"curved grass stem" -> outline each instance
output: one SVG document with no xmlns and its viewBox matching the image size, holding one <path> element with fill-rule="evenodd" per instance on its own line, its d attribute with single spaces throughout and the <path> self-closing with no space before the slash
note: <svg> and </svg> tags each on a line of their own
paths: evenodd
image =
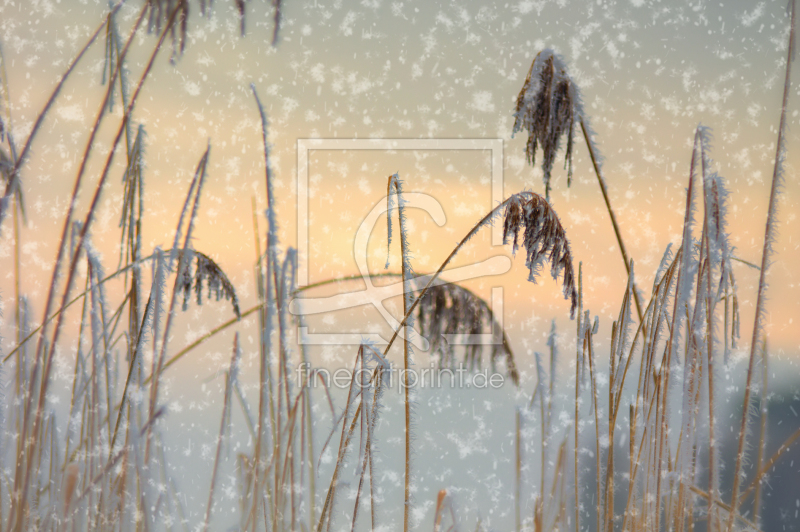
<svg viewBox="0 0 800 532">
<path fill-rule="evenodd" d="M 610 203 L 606 184 L 596 155 L 594 146 L 590 139 L 582 115 L 580 121 L 581 128 L 598 181 L 603 197 L 621 253 L 626 269 L 626 274 L 630 275 L 630 259 L 625 247 L 616 217 Z M 638 291 L 634 282 L 633 290 L 634 300 L 638 316 L 640 323 L 643 319 L 643 313 Z"/>
</svg>

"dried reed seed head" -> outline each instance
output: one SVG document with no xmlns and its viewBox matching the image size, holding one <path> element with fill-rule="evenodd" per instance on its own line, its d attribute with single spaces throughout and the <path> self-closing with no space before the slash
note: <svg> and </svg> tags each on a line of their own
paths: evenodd
<svg viewBox="0 0 800 532">
<path fill-rule="evenodd" d="M 535 282 L 545 262 L 549 260 L 551 274 L 554 280 L 563 272 L 562 288 L 565 298 L 571 300 L 570 316 L 574 317 L 577 306 L 577 294 L 571 252 L 566 234 L 556 213 L 545 198 L 531 192 L 523 192 L 513 196 L 507 201 L 504 219 L 503 237 L 504 245 L 508 243 L 509 236 L 513 235 L 512 254 L 520 247 L 520 234 L 522 230 L 522 240 L 521 245 L 526 251 L 526 266 L 529 271 L 529 281 Z"/>
<path fill-rule="evenodd" d="M 473 335 L 491 333 L 496 342 L 491 345 L 490 364 L 494 370 L 497 360 L 504 359 L 508 374 L 514 383 L 518 384 L 518 374 L 511 349 L 505 339 L 503 330 L 494 318 L 493 312 L 485 301 L 467 289 L 454 284 L 443 284 L 430 287 L 418 305 L 416 312 L 421 334 L 427 338 L 431 344 L 431 352 L 439 353 L 439 367 L 455 367 L 455 356 L 453 346 L 446 341 L 444 335 Z M 465 345 L 463 364 L 471 370 L 479 369 L 483 366 L 482 361 L 485 346 L 481 344 Z"/>
<path fill-rule="evenodd" d="M 188 16 L 189 12 L 189 4 L 188 0 L 148 0 L 147 5 L 147 26 L 148 32 L 160 32 L 164 24 L 170 23 L 170 19 L 175 15 L 168 29 L 173 46 L 173 56 L 182 54 L 185 49 Z"/>
<path fill-rule="evenodd" d="M 184 297 L 183 304 L 183 311 L 187 310 L 190 293 L 193 289 L 196 295 L 197 304 L 201 306 L 204 283 L 208 290 L 207 297 L 210 301 L 213 293 L 217 302 L 222 298 L 230 300 L 237 318 L 241 316 L 238 300 L 234 287 L 222 269 L 208 256 L 200 252 L 192 250 L 180 250 L 179 264 L 183 264 L 183 269 L 179 274 L 179 281 L 178 290 L 183 292 Z M 195 267 L 193 271 L 191 266 L 194 257 Z M 185 253 L 189 254 L 184 261 L 183 254 Z"/>
<path fill-rule="evenodd" d="M 512 134 L 524 130 L 528 132 L 526 154 L 529 164 L 534 165 L 537 147 L 541 145 L 543 153 L 542 168 L 544 174 L 545 196 L 549 200 L 550 183 L 551 173 L 562 136 L 567 135 L 567 144 L 565 156 L 565 167 L 568 167 L 568 187 L 571 183 L 572 166 L 573 132 L 576 118 L 580 118 L 578 89 L 567 73 L 566 63 L 550 49 L 545 49 L 539 53 L 533 61 L 523 86 L 518 96 L 514 115 L 515 122 Z"/>
<path fill-rule="evenodd" d="M 147 0 L 147 23 L 148 32 L 160 32 L 163 26 L 169 22 L 174 12 L 175 15 L 172 25 L 168 29 L 173 48 L 173 60 L 185 51 L 186 40 L 188 28 L 188 21 L 190 10 L 189 0 Z M 246 7 L 244 0 L 232 0 L 240 21 L 240 31 L 244 36 Z M 198 0 L 201 17 L 209 15 L 214 0 Z"/>
</svg>

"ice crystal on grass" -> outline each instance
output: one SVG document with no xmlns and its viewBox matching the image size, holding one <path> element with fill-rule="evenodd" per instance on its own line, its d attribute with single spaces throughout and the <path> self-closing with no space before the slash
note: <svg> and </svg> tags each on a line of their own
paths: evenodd
<svg viewBox="0 0 800 532">
<path fill-rule="evenodd" d="M 431 343 L 431 351 L 440 353 L 439 364 L 443 367 L 455 366 L 453 347 L 446 339 L 446 335 L 480 335 L 489 330 L 493 340 L 490 359 L 491 365 L 493 369 L 498 359 L 504 359 L 507 371 L 514 383 L 518 384 L 519 377 L 510 345 L 501 324 L 496 321 L 492 310 L 485 301 L 467 289 L 454 284 L 444 284 L 431 287 L 425 294 L 416 309 L 421 334 L 427 337 Z M 483 343 L 475 342 L 464 347 L 464 364 L 472 370 L 482 368 Z"/>
<path fill-rule="evenodd" d="M 508 243 L 508 238 L 513 235 L 512 252 L 516 252 L 520 245 L 520 232 L 524 226 L 521 245 L 526 249 L 526 266 L 529 271 L 528 281 L 534 282 L 546 260 L 551 263 L 551 274 L 554 280 L 563 272 L 562 288 L 565 298 L 571 301 L 570 315 L 573 316 L 577 307 L 577 296 L 571 252 L 565 231 L 557 215 L 548 202 L 539 195 L 529 192 L 515 195 L 506 202 L 503 232 L 504 245 Z"/>
<path fill-rule="evenodd" d="M 186 253 L 190 254 L 185 261 L 179 259 L 179 264 L 185 264 L 183 271 L 179 273 L 180 279 L 178 289 L 184 293 L 183 310 L 187 310 L 190 291 L 194 290 L 198 305 L 202 304 L 203 287 L 207 285 L 208 293 L 207 299 L 211 299 L 213 294 L 218 302 L 222 297 L 231 301 L 235 315 L 239 318 L 240 314 L 238 299 L 234 288 L 228 277 L 215 261 L 203 253 L 193 250 L 182 250 L 181 254 Z M 196 265 L 194 269 L 191 268 L 192 258 L 196 259 Z"/>
<path fill-rule="evenodd" d="M 540 144 L 543 152 L 542 169 L 544 174 L 545 196 L 549 200 L 551 173 L 562 137 L 566 134 L 567 142 L 565 157 L 565 165 L 568 169 L 568 185 L 571 181 L 572 171 L 573 134 L 576 119 L 580 118 L 578 89 L 567 73 L 567 68 L 563 60 L 550 49 L 545 49 L 537 55 L 531 66 L 523 86 L 517 98 L 513 134 L 524 130 L 528 132 L 526 155 L 529 164 L 534 165 L 537 148 Z"/>
</svg>

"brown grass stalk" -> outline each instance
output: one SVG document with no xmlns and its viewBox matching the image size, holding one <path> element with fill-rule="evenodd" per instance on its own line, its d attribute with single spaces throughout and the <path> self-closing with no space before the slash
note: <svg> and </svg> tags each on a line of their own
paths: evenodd
<svg viewBox="0 0 800 532">
<path fill-rule="evenodd" d="M 574 427 L 574 458 L 574 498 L 575 520 L 575 531 L 580 532 L 580 494 L 578 476 L 579 478 L 579 462 L 578 458 L 579 440 L 579 398 L 581 385 L 580 380 L 580 371 L 583 359 L 583 352 L 581 342 L 583 326 L 583 294 L 582 271 L 582 262 L 579 262 L 578 275 L 578 311 L 576 321 L 576 347 L 575 370 L 575 388 L 574 419 L 573 423 Z"/>
<path fill-rule="evenodd" d="M 602 518 L 602 498 L 601 481 L 600 434 L 600 419 L 598 413 L 598 397 L 595 372 L 595 363 L 594 358 L 592 336 L 591 332 L 587 328 L 584 338 L 584 345 L 586 350 L 589 363 L 592 401 L 594 412 L 595 438 L 596 447 L 595 451 L 596 465 L 596 487 L 597 491 L 596 516 L 596 521 L 597 531 L 604 532 L 601 526 Z"/>
<path fill-rule="evenodd" d="M 784 137 L 791 76 L 791 66 L 795 43 L 796 2 L 792 0 L 789 39 L 787 54 L 785 80 L 773 173 L 771 184 L 764 242 L 755 311 L 755 322 L 753 328 L 740 427 L 731 500 L 732 511 L 729 516 L 726 527 L 727 532 L 732 531 L 735 516 L 738 510 L 741 477 L 740 475 L 744 454 L 753 372 L 757 350 L 763 330 L 763 323 L 765 312 L 766 286 L 766 276 L 772 256 L 772 243 L 775 239 L 775 234 L 777 223 L 777 206 L 778 194 L 782 181 L 782 165 L 785 155 L 785 141 Z"/>
<path fill-rule="evenodd" d="M 800 428 L 799 428 L 787 438 L 781 446 L 758 470 L 751 481 L 748 487 L 741 492 L 738 501 L 737 506 L 741 505 L 754 489 L 761 483 L 764 476 L 775 464 L 783 454 L 789 450 L 794 442 L 800 438 Z"/>
<path fill-rule="evenodd" d="M 361 419 L 366 428 L 366 441 L 363 454 L 363 459 L 360 469 L 359 481 L 354 505 L 351 532 L 355 532 L 359 506 L 365 476 L 369 468 L 370 482 L 371 527 L 374 532 L 376 526 L 375 517 L 375 505 L 374 492 L 372 488 L 374 481 L 372 463 L 372 451 L 373 429 L 376 419 L 378 403 L 380 393 L 383 380 L 382 373 L 383 368 L 379 365 L 376 369 L 375 381 L 376 383 L 373 393 L 371 409 L 367 408 L 363 408 L 363 414 Z M 361 360 L 362 366 L 362 370 L 366 370 L 365 360 L 363 356 Z M 368 392 L 362 389 L 362 402 Z M 363 388 L 367 383 L 358 383 Z M 367 402 L 363 403 L 370 406 Z"/>
<path fill-rule="evenodd" d="M 33 405 L 33 393 L 29 399 L 23 426 L 25 436 L 30 425 L 31 440 L 35 446 L 38 441 L 46 394 L 54 356 L 62 323 L 63 313 L 57 320 L 48 352 L 44 350 L 44 334 L 42 334 L 34 367 L 34 380 L 38 379 L 37 365 L 42 364 L 42 374 L 36 414 L 31 421 L 31 409 Z M 145 80 L 151 70 L 166 33 L 166 27 L 151 55 L 123 118 L 122 123 L 112 145 L 88 212 L 82 226 L 77 249 L 82 249 L 90 226 L 118 144 Z M 110 95 L 113 82 L 109 82 L 109 90 L 87 144 L 86 152 L 83 157 L 70 204 L 69 211 L 65 219 L 64 233 L 61 242 L 66 242 L 66 234 L 77 195 L 97 130 L 105 111 L 106 102 Z M 33 464 L 31 460 L 20 460 L 18 467 L 20 474 L 15 476 L 15 484 L 19 486 L 23 496 L 27 496 Z M 60 245 L 44 315 L 49 315 L 64 247 Z M 71 262 L 62 299 L 62 308 L 69 300 L 69 295 L 75 275 L 78 256 L 77 252 Z M 14 516 L 15 521 L 14 530 L 20 532 L 24 526 L 25 520 L 24 512 L 16 512 Z M 143 10 L 126 45 L 125 52 L 130 45 L 142 19 Z M 174 20 L 175 12 L 170 22 Z M 24 463 L 24 473 L 22 469 Z"/>
<path fill-rule="evenodd" d="M 403 322 L 399 328 L 403 328 L 404 399 L 405 421 L 405 462 L 404 485 L 404 532 L 408 532 L 410 527 L 411 492 L 411 410 L 410 367 L 411 363 L 408 339 L 408 323 L 404 316 Z M 391 199 L 393 191 L 397 198 L 399 224 L 400 228 L 402 280 L 404 285 L 403 304 L 403 312 L 405 317 L 409 314 L 412 299 L 410 279 L 411 274 L 409 266 L 409 253 L 405 223 L 404 201 L 401 183 L 397 174 L 389 177 L 387 188 L 387 199 L 391 210 Z"/>
<path fill-rule="evenodd" d="M 626 274 L 630 275 L 630 258 L 625 247 L 617 220 L 610 202 L 605 181 L 595 152 L 594 145 L 590 138 L 583 116 L 580 116 L 580 122 L 581 128 L 598 182 L 612 225 L 618 244 L 626 270 Z M 641 323 L 643 317 L 642 308 L 637 289 L 634 284 L 633 292 L 638 318 Z"/>
<path fill-rule="evenodd" d="M 237 332 L 234 338 L 233 352 L 231 358 L 230 366 L 226 374 L 226 381 L 220 427 L 210 486 L 207 507 L 204 520 L 203 528 L 204 532 L 208 530 L 212 510 L 214 489 L 216 484 L 218 470 L 225 430 L 230 414 L 230 405 L 232 393 L 233 381 L 236 377 L 238 360 L 240 356 L 239 341 L 239 336 Z"/>
<path fill-rule="evenodd" d="M 254 85 L 250 86 L 260 115 L 264 161 L 267 204 L 267 256 L 265 261 L 266 269 L 264 280 L 258 281 L 264 289 L 260 296 L 263 296 L 262 303 L 266 308 L 261 316 L 261 335 L 260 372 L 259 397 L 258 432 L 254 453 L 252 483 L 251 492 L 256 493 L 256 487 L 260 485 L 262 472 L 261 465 L 266 448 L 265 435 L 267 410 L 271 424 L 272 453 L 275 457 L 279 451 L 278 447 L 281 435 L 280 406 L 275 410 L 271 370 L 268 352 L 271 346 L 272 317 L 273 311 L 272 299 L 273 295 L 271 270 L 274 264 L 272 259 L 275 253 L 277 225 L 274 214 L 271 172 L 267 134 L 268 121 Z M 259 501 L 255 498 L 248 520 L 255 530 Z M 274 530 L 277 526 L 277 515 L 273 507 L 271 514 L 271 522 Z M 262 275 L 260 251 L 257 246 L 258 266 L 257 264 L 258 276 Z"/>
<path fill-rule="evenodd" d="M 439 532 L 441 524 L 441 520 L 443 515 L 444 506 L 444 502 L 447 495 L 447 489 L 443 489 L 438 492 L 436 506 L 434 514 L 434 523 L 433 532 Z"/>
<path fill-rule="evenodd" d="M 521 427 L 521 414 L 518 409 L 515 413 L 515 528 L 517 532 L 521 532 L 521 499 L 522 467 L 522 450 Z M 439 502 L 437 502 L 437 516 L 438 512 Z M 436 531 L 437 526 L 433 527 Z"/>
<path fill-rule="evenodd" d="M 765 341 L 762 347 L 762 386 L 760 392 L 760 432 L 755 467 L 757 472 L 761 469 L 763 462 L 765 446 L 766 446 L 766 435 L 768 411 L 768 349 Z M 759 522 L 761 507 L 762 486 L 763 482 L 760 481 L 755 484 L 756 488 L 753 509 L 753 519 L 755 523 Z"/>
<path fill-rule="evenodd" d="M 68 79 L 77 65 L 94 42 L 100 33 L 126 1 L 122 0 L 110 8 L 106 19 L 98 27 L 72 61 L 60 79 L 38 116 L 19 155 L 14 162 L 14 166 L 10 174 L 3 197 L 0 201 L 0 236 L 2 236 L 2 226 L 11 197 L 18 189 L 19 174 L 22 167 L 27 161 L 29 152 L 33 141 L 41 127 L 46 117 Z"/>
<path fill-rule="evenodd" d="M 352 396 L 355 382 L 355 373 L 353 373 L 348 391 L 348 397 L 343 416 L 342 430 L 335 468 L 320 517 L 317 528 L 317 532 L 322 532 L 327 521 L 327 530 L 330 530 L 332 518 L 332 509 L 335 503 L 335 497 L 339 473 L 341 467 L 361 411 L 361 403 L 356 409 L 348 431 L 347 423 L 350 408 L 356 397 Z M 356 365 L 358 362 L 358 358 L 363 356 L 363 345 L 359 350 L 356 360 Z"/>
</svg>

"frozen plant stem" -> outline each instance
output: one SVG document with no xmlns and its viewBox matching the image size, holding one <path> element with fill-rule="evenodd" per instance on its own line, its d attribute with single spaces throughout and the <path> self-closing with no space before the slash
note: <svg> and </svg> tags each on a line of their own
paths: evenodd
<svg viewBox="0 0 800 532">
<path fill-rule="evenodd" d="M 0 201 L 0 237 L 2 234 L 2 224 L 7 210 L 7 206 L 11 204 L 10 198 L 18 186 L 20 169 L 25 164 L 33 140 L 41 127 L 45 117 L 54 103 L 67 79 L 100 33 L 123 4 L 125 0 L 123 0 L 112 7 L 104 22 L 102 22 L 70 64 L 66 71 L 59 81 L 37 119 L 26 141 L 20 154 L 16 159 L 14 166 L 10 174 L 10 178 L 7 182 L 4 194 Z M 113 87 L 113 81 L 108 85 Z"/>
<path fill-rule="evenodd" d="M 761 421 L 757 455 L 755 464 L 757 473 L 763 465 L 763 457 L 765 445 L 768 408 L 768 350 L 766 345 L 763 345 L 762 356 L 762 386 L 760 396 L 760 421 Z M 759 522 L 762 494 L 762 487 L 763 483 L 759 478 L 756 483 L 753 511 L 754 514 L 753 519 L 755 523 Z"/>
<path fill-rule="evenodd" d="M 790 88 L 791 68 L 795 43 L 795 28 L 796 2 L 792 0 L 789 42 L 787 53 L 785 82 L 773 173 L 765 232 L 765 236 L 755 312 L 755 316 L 743 405 L 731 500 L 732 510 L 729 515 L 726 530 L 732 532 L 735 517 L 738 512 L 740 482 L 741 478 L 740 473 L 743 459 L 754 366 L 759 340 L 763 332 L 764 307 L 766 294 L 766 275 L 771 261 L 772 245 L 775 240 L 777 201 L 778 190 L 783 181 L 783 162 L 785 157 L 784 133 L 786 125 L 786 113 Z"/>
<path fill-rule="evenodd" d="M 401 245 L 401 270 L 404 287 L 403 299 L 404 319 L 402 325 L 403 329 L 404 377 L 405 438 L 404 525 L 404 532 L 408 532 L 409 528 L 410 496 L 410 477 L 411 431 L 410 378 L 409 374 L 410 364 L 408 337 L 408 317 L 413 307 L 410 299 L 413 295 L 410 278 L 409 257 L 402 192 L 402 186 L 397 174 L 389 177 L 387 196 L 389 207 L 387 215 L 391 217 L 391 197 L 393 189 L 397 199 L 397 205 Z M 388 237 L 391 239 L 391 232 Z"/>
<path fill-rule="evenodd" d="M 34 448 L 29 450 L 17 463 L 14 481 L 15 489 L 22 494 L 22 501 L 14 506 L 9 516 L 9 527 L 21 532 L 25 527 L 27 516 L 23 510 L 25 506 L 31 479 L 35 448 L 39 439 L 51 369 L 62 321 L 63 313 L 56 323 L 51 342 L 46 341 L 46 329 L 42 331 L 37 344 L 31 387 L 41 379 L 35 413 L 33 412 L 35 396 L 31 392 L 26 401 L 22 431 L 22 441 L 31 441 Z M 75 254 L 69 268 L 62 299 L 61 308 L 67 303 L 76 271 L 77 262 L 96 209 L 102 189 L 110 170 L 112 160 L 120 139 L 142 87 L 150 71 L 167 33 L 165 29 L 154 49 L 140 79 L 133 97 L 123 117 L 123 121 L 110 150 L 81 232 Z M 67 242 L 67 236 L 85 168 L 111 92 L 114 82 L 110 82 L 109 87 L 87 144 L 76 179 L 61 238 L 62 244 Z M 49 314 L 56 296 L 55 292 L 61 264 L 64 256 L 64 244 L 58 250 L 50 286 L 45 306 L 44 320 Z M 143 8 L 134 26 L 122 56 L 125 56 L 145 13 Z M 173 24 L 176 12 L 172 13 L 168 26 Z M 120 58 L 119 66 L 123 62 Z"/>
<path fill-rule="evenodd" d="M 617 222 L 616 217 L 610 203 L 606 185 L 596 155 L 585 124 L 583 116 L 580 116 L 580 122 L 581 128 L 593 166 L 614 231 L 626 269 L 626 274 L 630 276 L 630 260 L 624 244 L 619 226 Z M 633 289 L 634 300 L 637 312 L 640 324 L 643 319 L 643 315 L 638 292 L 634 282 Z"/>
<path fill-rule="evenodd" d="M 516 466 L 515 471 L 516 475 L 515 482 L 515 520 L 516 526 L 515 531 L 520 532 L 521 530 L 521 507 L 520 505 L 521 485 L 521 415 L 519 409 L 516 413 L 515 433 L 516 437 L 515 441 L 516 451 Z"/>
<path fill-rule="evenodd" d="M 579 439 L 579 409 L 580 387 L 580 371 L 582 356 L 583 353 L 581 347 L 583 302 L 582 297 L 582 262 L 579 262 L 578 279 L 578 310 L 576 322 L 577 331 L 576 338 L 575 379 L 574 432 L 574 486 L 575 508 L 575 528 L 576 532 L 580 532 L 580 509 L 579 486 L 578 480 L 579 474 L 579 463 L 578 459 Z"/>
<path fill-rule="evenodd" d="M 258 435 L 254 457 L 254 469 L 252 491 L 256 493 L 261 480 L 263 466 L 262 461 L 266 452 L 266 426 L 267 408 L 269 408 L 269 417 L 271 424 L 272 452 L 274 456 L 279 456 L 281 436 L 280 402 L 275 410 L 270 358 L 273 317 L 276 313 L 273 295 L 273 276 L 271 272 L 276 262 L 277 228 L 274 205 L 267 133 L 268 122 L 266 114 L 257 93 L 255 85 L 251 83 L 250 87 L 257 105 L 260 117 L 265 168 L 265 177 L 267 208 L 266 270 L 264 280 L 260 284 L 265 287 L 263 304 L 267 310 L 262 314 L 264 322 L 261 328 L 261 354 Z M 249 520 L 255 530 L 259 505 L 257 501 L 252 505 Z M 277 528 L 277 514 L 272 511 L 272 529 Z M 278 497 L 278 478 L 276 469 L 275 486 L 275 496 Z M 259 264 L 258 271 L 261 276 L 261 268 Z"/>
<path fill-rule="evenodd" d="M 215 457 L 214 462 L 207 506 L 203 527 L 203 532 L 208 530 L 212 510 L 214 490 L 218 473 L 218 468 L 220 460 L 225 430 L 230 414 L 230 406 L 233 384 L 236 377 L 236 373 L 239 355 L 239 336 L 237 331 L 234 337 L 233 353 L 231 359 L 229 370 L 226 374 L 226 382 L 222 413 Z"/>
</svg>

